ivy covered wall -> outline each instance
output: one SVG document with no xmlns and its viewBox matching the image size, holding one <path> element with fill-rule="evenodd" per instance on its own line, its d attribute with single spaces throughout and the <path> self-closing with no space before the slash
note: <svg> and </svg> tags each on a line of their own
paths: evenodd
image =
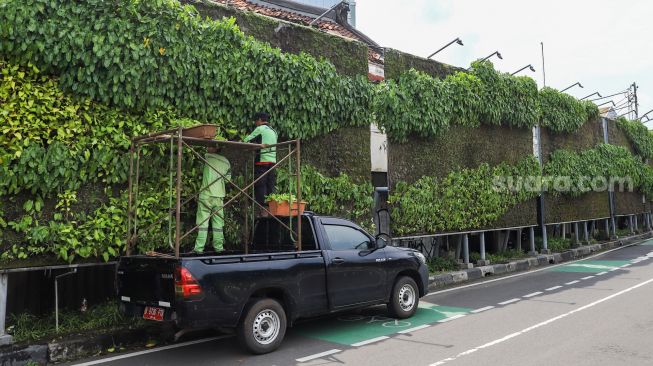
<svg viewBox="0 0 653 366">
<path fill-rule="evenodd" d="M 398 50 L 387 48 L 385 51 L 384 68 L 385 78 L 388 80 L 398 79 L 401 74 L 411 69 L 414 69 L 425 73 L 433 77 L 443 78 L 457 71 L 462 71 L 463 69 L 455 67 L 414 55 L 402 52 Z"/>
<path fill-rule="evenodd" d="M 306 52 L 317 58 L 323 57 L 333 64 L 339 73 L 350 76 L 359 75 L 368 75 L 368 47 L 362 43 L 350 40 L 296 24 L 278 20 L 251 12 L 244 12 L 206 0 L 183 0 L 180 2 L 192 5 L 198 10 L 200 14 L 217 20 L 234 17 L 239 28 L 246 34 L 280 49 L 285 52 L 295 53 Z"/>
</svg>

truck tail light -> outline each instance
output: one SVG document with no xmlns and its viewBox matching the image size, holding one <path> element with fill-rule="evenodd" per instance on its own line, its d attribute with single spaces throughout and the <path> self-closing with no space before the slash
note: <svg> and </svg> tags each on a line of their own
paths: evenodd
<svg viewBox="0 0 653 366">
<path fill-rule="evenodd" d="M 187 269 L 180 266 L 175 269 L 175 291 L 177 296 L 181 297 L 186 300 L 200 300 L 203 296 L 203 291 L 201 287 L 197 281 Z"/>
</svg>

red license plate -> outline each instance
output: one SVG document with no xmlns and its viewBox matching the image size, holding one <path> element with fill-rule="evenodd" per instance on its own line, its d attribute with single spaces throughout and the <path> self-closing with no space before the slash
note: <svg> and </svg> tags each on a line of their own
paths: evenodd
<svg viewBox="0 0 653 366">
<path fill-rule="evenodd" d="M 143 318 L 145 319 L 157 321 L 163 321 L 165 311 L 163 308 L 153 307 L 145 307 Z"/>
</svg>

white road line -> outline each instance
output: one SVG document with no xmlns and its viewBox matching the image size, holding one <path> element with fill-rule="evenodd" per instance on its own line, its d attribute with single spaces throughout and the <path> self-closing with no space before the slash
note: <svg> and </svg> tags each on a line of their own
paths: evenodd
<svg viewBox="0 0 653 366">
<path fill-rule="evenodd" d="M 478 313 L 489 310 L 495 308 L 494 306 L 488 306 L 481 308 L 471 311 L 471 313 Z"/>
<path fill-rule="evenodd" d="M 564 286 L 556 286 L 549 288 L 545 289 L 545 291 L 551 291 L 559 289 L 563 287 Z"/>
<path fill-rule="evenodd" d="M 370 339 L 356 343 L 352 344 L 353 347 L 358 347 L 385 340 L 390 338 L 387 336 L 381 336 L 379 337 L 378 337 Z"/>
<path fill-rule="evenodd" d="M 216 340 L 233 337 L 230 335 L 225 335 L 223 336 L 214 337 L 169 345 L 151 349 L 124 354 L 92 361 L 85 362 L 85 363 L 74 364 L 74 366 L 90 366 L 114 361 L 138 356 L 161 351 L 187 346 L 204 343 Z"/>
<path fill-rule="evenodd" d="M 533 292 L 535 293 L 531 293 L 523 296 L 524 298 L 528 298 L 543 294 L 543 292 Z"/>
<path fill-rule="evenodd" d="M 607 274 L 607 272 L 599 272 L 601 273 L 597 273 L 596 276 L 601 276 Z"/>
<path fill-rule="evenodd" d="M 445 289 L 429 293 L 428 296 L 454 291 L 486 284 L 494 282 L 506 280 L 512 278 L 531 274 L 547 270 L 550 270 L 554 268 L 579 262 L 602 256 L 615 251 L 639 245 L 644 242 L 649 241 L 649 239 L 645 239 L 638 242 L 619 247 L 587 257 L 572 261 L 553 265 L 548 265 L 543 268 L 528 271 L 489 280 L 474 283 L 462 286 L 452 287 L 454 288 Z M 653 257 L 653 251 L 649 254 Z"/>
<path fill-rule="evenodd" d="M 296 361 L 301 363 L 309 361 L 327 356 L 337 353 L 341 352 L 341 350 L 337 349 L 333 349 L 331 350 L 315 354 L 300 358 L 296 359 Z"/>
<path fill-rule="evenodd" d="M 476 351 L 496 345 L 544 326 L 574 314 L 585 310 L 638 288 L 653 282 L 653 278 L 646 281 L 606 297 L 581 307 L 529 327 L 517 332 L 508 335 L 504 337 L 460 353 L 458 355 L 444 359 L 435 363 L 431 364 L 431 366 L 440 366 L 448 362 L 453 361 L 466 355 L 476 352 Z"/>
<path fill-rule="evenodd" d="M 619 270 L 621 268 L 618 267 L 616 268 L 614 268 L 610 270 L 610 272 Z"/>
<path fill-rule="evenodd" d="M 593 276 L 587 276 L 580 279 L 582 280 L 586 280 L 596 277 L 592 275 Z"/>
<path fill-rule="evenodd" d="M 404 330 L 397 332 L 400 334 L 405 334 L 410 333 L 423 329 L 430 327 L 430 325 L 429 324 L 425 324 L 420 326 L 419 326 Z"/>
<path fill-rule="evenodd" d="M 520 301 L 520 299 L 518 298 L 514 298 L 512 299 L 498 303 L 498 305 L 505 305 L 516 302 Z"/>
<path fill-rule="evenodd" d="M 575 280 L 570 282 L 565 283 L 565 285 L 572 285 L 580 282 L 579 280 Z"/>
<path fill-rule="evenodd" d="M 624 268 L 629 266 L 632 264 L 625 264 L 621 266 L 620 267 L 620 268 Z"/>
<path fill-rule="evenodd" d="M 437 323 L 443 323 L 447 322 L 464 317 L 466 315 L 464 314 L 458 314 L 453 316 L 437 321 L 439 322 Z"/>
</svg>

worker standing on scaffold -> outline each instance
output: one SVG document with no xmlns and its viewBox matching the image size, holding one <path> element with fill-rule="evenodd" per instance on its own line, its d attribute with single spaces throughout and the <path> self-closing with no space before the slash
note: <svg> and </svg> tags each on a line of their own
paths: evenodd
<svg viewBox="0 0 653 366">
<path fill-rule="evenodd" d="M 277 133 L 269 124 L 270 117 L 268 113 L 261 112 L 254 114 L 254 120 L 257 126 L 253 132 L 243 140 L 246 142 L 256 143 L 264 145 L 276 145 L 278 138 Z M 255 161 L 255 179 L 257 179 L 271 169 L 277 163 L 276 152 L 276 147 L 269 147 L 257 151 Z M 273 169 L 263 178 L 255 184 L 255 198 L 258 203 L 265 207 L 266 196 L 275 192 L 276 182 L 276 173 Z M 261 211 L 261 216 L 267 216 L 267 212 Z"/>
<path fill-rule="evenodd" d="M 196 217 L 196 224 L 200 226 L 194 249 L 194 253 L 203 253 L 209 230 L 209 222 L 211 227 L 214 249 L 219 252 L 224 250 L 224 197 L 226 196 L 225 185 L 225 179 L 231 180 L 230 162 L 223 155 L 219 154 L 219 147 L 209 147 L 205 156 L 207 163 L 204 167 Z"/>
</svg>

